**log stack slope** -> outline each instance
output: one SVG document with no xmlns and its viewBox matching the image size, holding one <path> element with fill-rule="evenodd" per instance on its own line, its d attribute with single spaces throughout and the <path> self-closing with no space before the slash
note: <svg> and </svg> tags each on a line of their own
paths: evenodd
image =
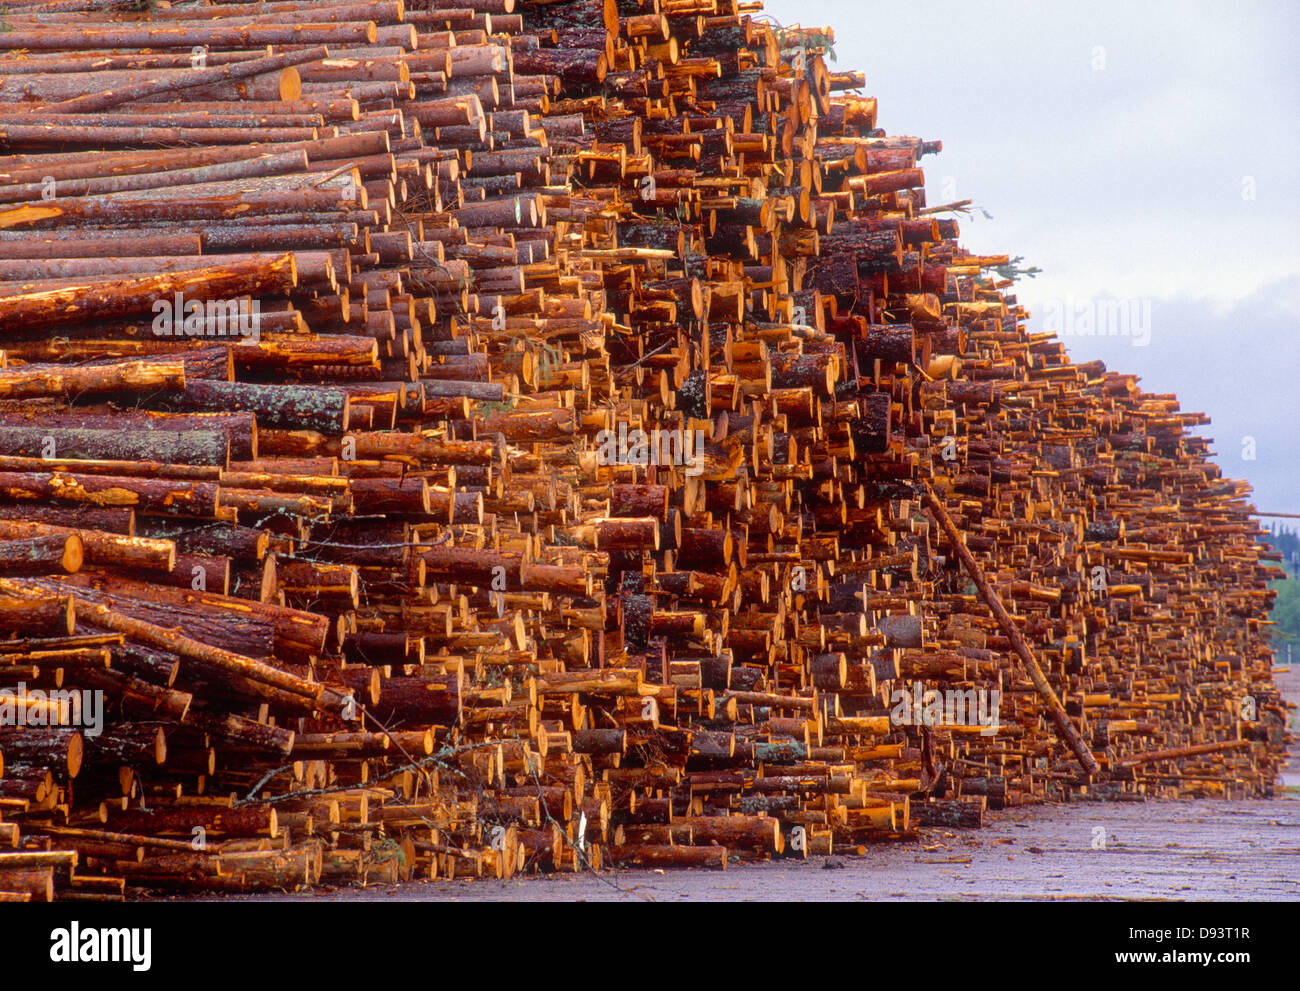
<svg viewBox="0 0 1300 991">
<path fill-rule="evenodd" d="M 939 143 L 885 133 L 861 74 L 828 68 L 829 30 L 782 29 L 736 0 L 470 0 L 173 4 L 18 0 L 0 15 L 0 694 L 0 901 L 122 897 L 136 888 L 223 891 L 649 865 L 725 866 L 738 860 L 825 854 L 916 836 L 920 826 L 977 826 L 988 809 L 1053 799 L 1271 795 L 1287 714 L 1271 676 L 1269 575 L 1246 484 L 1221 477 L 1195 414 L 1097 362 L 1075 364 L 1054 336 L 1033 333 L 995 258 L 959 246 L 956 204 L 927 204 L 921 162 Z"/>
</svg>

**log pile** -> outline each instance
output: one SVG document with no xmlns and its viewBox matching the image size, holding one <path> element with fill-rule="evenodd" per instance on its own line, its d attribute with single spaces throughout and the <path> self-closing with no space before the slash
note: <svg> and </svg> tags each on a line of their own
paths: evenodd
<svg viewBox="0 0 1300 991">
<path fill-rule="evenodd" d="M 953 205 L 927 206 L 920 160 L 940 144 L 883 132 L 861 74 L 830 71 L 812 30 L 775 30 L 737 0 L 340 0 L 180 5 L 18 0 L 0 30 L 0 604 L 0 758 L 0 899 L 121 898 L 127 889 L 236 890 L 644 865 L 726 866 L 734 860 L 823 854 L 916 835 L 919 825 L 978 826 L 986 808 L 1071 797 L 1268 796 L 1280 760 L 1285 708 L 1273 684 L 1265 617 L 1272 595 L 1245 484 L 1222 478 L 1196 428 L 1207 421 L 1096 362 L 1073 365 L 1059 340 L 1032 333 L 994 258 L 961 248 Z M 965 716 L 926 718 L 934 693 L 969 701 Z"/>
</svg>

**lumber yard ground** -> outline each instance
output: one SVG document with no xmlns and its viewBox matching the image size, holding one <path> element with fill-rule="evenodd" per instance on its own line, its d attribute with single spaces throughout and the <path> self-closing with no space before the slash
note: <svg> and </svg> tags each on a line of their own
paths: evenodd
<svg viewBox="0 0 1300 991">
<path fill-rule="evenodd" d="M 401 900 L 528 901 L 957 900 L 1103 900 L 1107 899 L 1300 901 L 1300 744 L 1292 744 L 1280 799 L 1243 801 L 1094 802 L 1013 808 L 990 814 L 980 831 L 922 830 L 922 843 L 869 847 L 865 855 L 742 865 L 723 871 L 685 870 L 628 870 L 518 878 L 507 881 L 461 880 L 320 890 L 294 895 L 249 895 L 222 900 L 367 901 Z M 1276 679 L 1286 699 L 1300 702 L 1300 666 L 1282 670 Z"/>
</svg>

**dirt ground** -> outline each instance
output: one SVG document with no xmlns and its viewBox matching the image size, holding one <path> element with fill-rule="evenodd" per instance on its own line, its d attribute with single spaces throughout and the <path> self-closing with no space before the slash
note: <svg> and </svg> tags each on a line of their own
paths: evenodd
<svg viewBox="0 0 1300 991">
<path fill-rule="evenodd" d="M 987 816 L 985 828 L 975 831 L 922 830 L 922 843 L 877 846 L 858 856 L 814 859 L 731 866 L 725 871 L 681 870 L 626 870 L 589 874 L 522 878 L 509 881 L 440 881 L 319 891 L 295 895 L 258 895 L 255 900 L 350 901 L 425 900 L 452 901 L 597 901 L 950 900 L 957 901 L 1122 899 L 1300 901 L 1300 747 L 1294 746 L 1283 782 L 1289 789 L 1276 801 L 1085 802 L 1004 810 Z M 1300 701 L 1299 666 L 1279 678 L 1285 696 Z"/>
<path fill-rule="evenodd" d="M 1283 800 L 1232 803 L 1205 801 L 1149 803 L 1096 803 L 1008 810 L 997 814 L 992 825 L 976 832 L 925 830 L 922 844 L 872 847 L 865 856 L 833 858 L 843 869 L 825 869 L 825 858 L 734 866 L 725 871 L 681 870 L 665 872 L 631 870 L 498 881 L 417 882 L 405 885 L 342 889 L 290 896 L 258 896 L 258 900 L 353 900 L 550 901 L 933 900 L 975 901 L 1041 899 L 1300 900 L 1300 800 L 1294 795 Z M 1096 828 L 1105 829 L 1105 849 L 1093 849 Z"/>
</svg>

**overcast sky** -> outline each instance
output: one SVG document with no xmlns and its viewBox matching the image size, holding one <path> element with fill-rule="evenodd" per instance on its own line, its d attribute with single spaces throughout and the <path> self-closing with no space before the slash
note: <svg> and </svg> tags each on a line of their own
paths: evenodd
<svg viewBox="0 0 1300 991">
<path fill-rule="evenodd" d="M 1214 422 L 1206 428 L 1226 475 L 1251 480 L 1259 510 L 1300 513 L 1300 398 L 1300 4 L 1290 0 L 1227 3 L 1095 0 L 768 0 L 765 11 L 782 23 L 835 28 L 836 68 L 866 72 L 866 94 L 879 98 L 878 124 L 887 132 L 943 140 L 944 151 L 923 161 L 930 204 L 969 198 L 993 217 L 962 220 L 962 240 L 975 252 L 1020 255 L 1044 272 L 1015 290 L 1039 331 L 1050 317 L 1113 298 L 1151 309 L 1148 336 L 1063 336 L 1075 361 L 1102 358 L 1111 369 L 1139 373 L 1148 392 L 1177 392 L 1185 409 L 1209 412 Z"/>
</svg>

